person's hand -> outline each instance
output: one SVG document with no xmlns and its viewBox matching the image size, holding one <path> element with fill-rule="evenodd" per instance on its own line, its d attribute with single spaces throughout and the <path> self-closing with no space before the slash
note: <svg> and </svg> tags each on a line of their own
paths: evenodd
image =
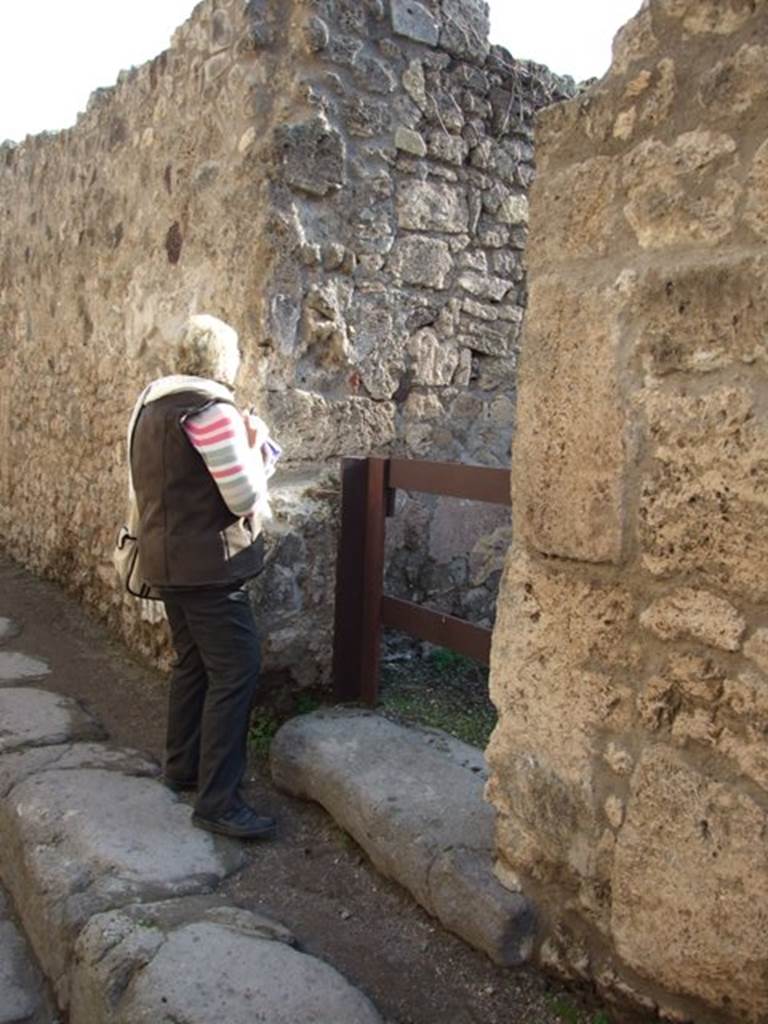
<svg viewBox="0 0 768 1024">
<path fill-rule="evenodd" d="M 242 414 L 248 437 L 248 441 L 251 448 L 260 448 L 265 442 L 268 436 L 268 429 L 263 420 L 251 411 L 244 411 Z"/>
</svg>

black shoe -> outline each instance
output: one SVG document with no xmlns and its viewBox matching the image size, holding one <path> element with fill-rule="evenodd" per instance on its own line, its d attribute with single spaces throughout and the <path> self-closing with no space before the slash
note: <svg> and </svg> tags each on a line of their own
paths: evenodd
<svg viewBox="0 0 768 1024">
<path fill-rule="evenodd" d="M 197 827 L 212 832 L 235 838 L 248 839 L 268 838 L 274 835 L 276 828 L 276 821 L 273 817 L 261 816 L 252 808 L 243 804 L 238 807 L 216 818 L 205 818 L 194 812 L 191 821 Z"/>
<path fill-rule="evenodd" d="M 170 790 L 177 793 L 196 790 L 199 782 L 195 779 L 185 780 L 176 779 L 167 775 L 163 774 L 160 778 L 161 783 Z"/>
</svg>

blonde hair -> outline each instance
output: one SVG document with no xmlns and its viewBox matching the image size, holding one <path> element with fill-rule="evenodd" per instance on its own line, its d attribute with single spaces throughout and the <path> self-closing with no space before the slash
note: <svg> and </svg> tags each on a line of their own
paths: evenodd
<svg viewBox="0 0 768 1024">
<path fill-rule="evenodd" d="M 177 373 L 207 378 L 229 386 L 234 385 L 240 365 L 240 355 L 237 332 L 228 324 L 214 316 L 202 314 L 190 316 L 179 335 L 174 369 Z"/>
</svg>

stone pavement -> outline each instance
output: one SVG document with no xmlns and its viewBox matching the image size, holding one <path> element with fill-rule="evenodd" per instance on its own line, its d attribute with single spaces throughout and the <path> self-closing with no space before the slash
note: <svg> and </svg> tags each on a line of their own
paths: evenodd
<svg viewBox="0 0 768 1024">
<path fill-rule="evenodd" d="M 105 745 L 102 725 L 77 701 L 34 686 L 35 678 L 56 685 L 46 663 L 21 651 L 0 650 L 0 876 L 41 969 L 70 1024 L 128 1024 L 165 1019 L 198 1024 L 228 1022 L 375 1024 L 381 1019 L 369 1000 L 328 964 L 297 951 L 292 933 L 275 921 L 232 906 L 215 894 L 220 883 L 244 864 L 244 846 L 191 828 L 188 807 L 157 781 L 158 764 L 136 751 Z M 43 1024 L 51 1021 L 44 984 L 4 900 L 0 898 L 0 1024 Z M 0 644 L 20 635 L 22 624 L 0 618 Z"/>
</svg>

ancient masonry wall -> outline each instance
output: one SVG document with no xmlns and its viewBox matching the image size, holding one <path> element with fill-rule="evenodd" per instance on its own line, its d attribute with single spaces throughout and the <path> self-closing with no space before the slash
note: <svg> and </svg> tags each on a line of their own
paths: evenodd
<svg viewBox="0 0 768 1024">
<path fill-rule="evenodd" d="M 493 648 L 492 694 L 502 716 L 489 750 L 492 772 L 488 794 L 498 809 L 498 875 L 506 884 L 531 890 L 542 909 L 541 961 L 571 976 L 596 979 L 600 990 L 677 1022 L 764 1022 L 768 1017 L 768 395 L 765 375 L 768 320 L 768 6 L 764 0 L 650 0 L 618 38 L 611 73 L 583 97 L 540 115 L 537 132 L 538 177 L 532 197 L 530 250 L 531 297 L 522 352 L 513 492 L 516 539 L 506 565 Z"/>
<path fill-rule="evenodd" d="M 189 312 L 210 311 L 237 326 L 247 355 L 243 399 L 260 406 L 287 452 L 276 495 L 277 520 L 270 533 L 274 558 L 259 586 L 271 667 L 288 668 L 303 683 L 325 674 L 331 623 L 338 458 L 345 454 L 396 453 L 506 465 L 514 415 L 516 344 L 526 298 L 522 253 L 527 234 L 527 190 L 533 174 L 532 114 L 569 88 L 542 68 L 515 62 L 504 50 L 489 47 L 487 8 L 477 0 L 367 0 L 204 0 L 175 35 L 170 49 L 146 66 L 122 73 L 116 87 L 96 92 L 75 128 L 0 149 L 0 523 L 4 545 L 24 562 L 65 582 L 145 650 L 157 654 L 164 635 L 115 590 L 109 558 L 115 527 L 124 509 L 125 419 L 143 381 L 168 369 L 168 339 Z M 393 587 L 459 607 L 458 588 L 469 591 L 466 609 L 477 618 L 490 618 L 509 528 L 504 517 L 407 502 L 391 541 Z"/>
</svg>

